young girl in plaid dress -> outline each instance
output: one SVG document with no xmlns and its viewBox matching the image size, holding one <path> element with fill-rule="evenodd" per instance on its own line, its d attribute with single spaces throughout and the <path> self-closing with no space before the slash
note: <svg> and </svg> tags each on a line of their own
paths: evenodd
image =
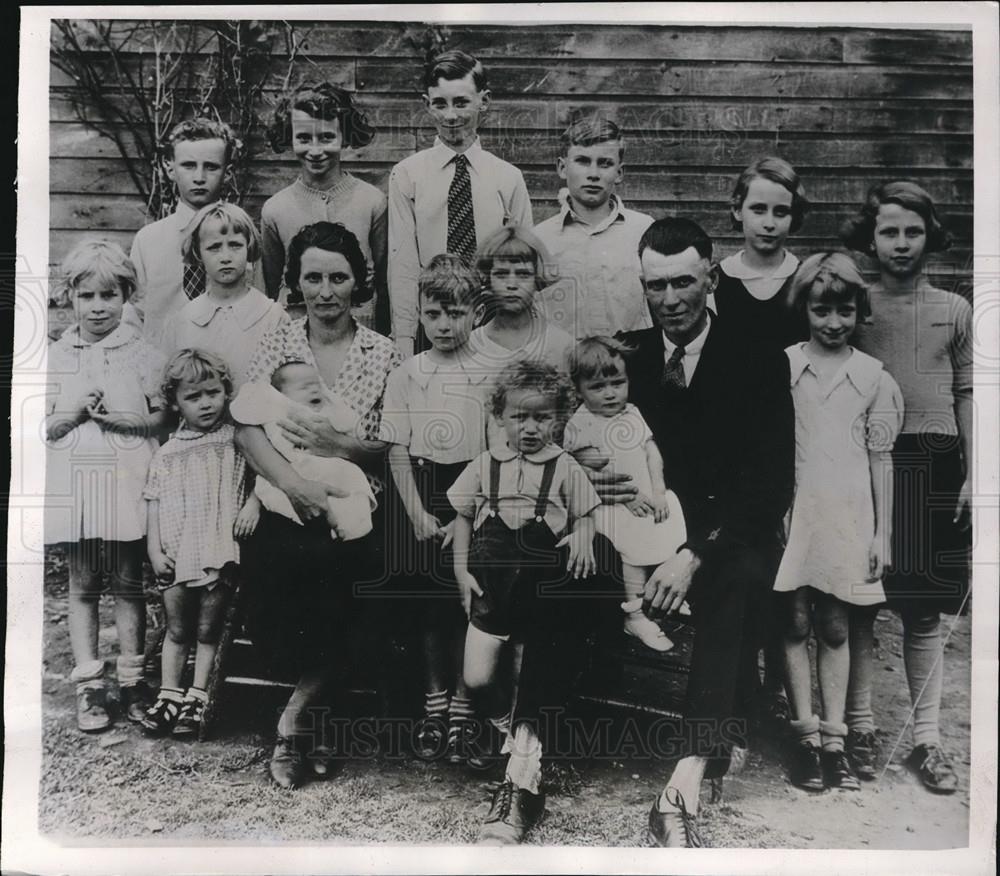
<svg viewBox="0 0 1000 876">
<path fill-rule="evenodd" d="M 245 460 L 234 447 L 234 427 L 227 421 L 228 406 L 233 380 L 226 365 L 213 354 L 187 348 L 176 353 L 167 364 L 163 381 L 163 397 L 182 418 L 178 429 L 154 456 L 144 494 L 147 501 L 147 549 L 166 610 L 167 632 L 162 651 L 161 687 L 158 698 L 143 719 L 143 727 L 157 735 L 191 736 L 198 733 L 207 699 L 207 684 L 218 645 L 224 613 L 233 590 L 240 551 L 237 539 L 250 535 L 256 526 L 260 511 L 259 501 L 247 489 Z M 196 644 L 194 680 L 185 693 L 181 685 L 190 645 Z"/>
</svg>

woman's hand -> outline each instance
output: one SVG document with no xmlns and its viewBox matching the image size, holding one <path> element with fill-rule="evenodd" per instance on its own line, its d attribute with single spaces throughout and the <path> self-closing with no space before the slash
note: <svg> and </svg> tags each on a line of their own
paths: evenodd
<svg viewBox="0 0 1000 876">
<path fill-rule="evenodd" d="M 972 495 L 971 478 L 966 478 L 960 490 L 953 520 L 962 529 L 967 529 L 971 527 L 972 523 L 971 513 Z"/>
<path fill-rule="evenodd" d="M 312 455 L 324 457 L 343 456 L 345 435 L 334 428 L 327 417 L 308 410 L 292 409 L 286 418 L 279 420 L 277 424 L 280 428 L 284 437 L 294 445 Z"/>
<path fill-rule="evenodd" d="M 103 430 L 120 434 L 131 435 L 140 435 L 145 433 L 146 425 L 146 418 L 141 415 L 130 412 L 109 412 L 103 409 L 103 401 L 99 401 L 98 404 L 88 410 L 89 417 L 100 425 Z"/>
<path fill-rule="evenodd" d="M 299 478 L 296 482 L 290 484 L 284 490 L 301 522 L 305 524 L 316 518 L 325 518 L 328 510 L 328 496 L 338 496 L 340 491 L 335 488 L 319 482 Z"/>
<path fill-rule="evenodd" d="M 99 413 L 106 413 L 103 400 L 104 396 L 103 390 L 97 387 L 92 387 L 81 394 L 75 401 L 72 406 L 72 411 L 78 423 L 81 423 L 90 416 L 92 411 L 96 411 Z"/>
<path fill-rule="evenodd" d="M 471 613 L 472 594 L 483 596 L 483 592 L 475 578 L 467 569 L 460 570 L 456 568 L 455 573 L 455 577 L 460 589 L 463 608 L 468 618 Z"/>
<path fill-rule="evenodd" d="M 161 550 L 157 550 L 153 549 L 148 552 L 151 565 L 158 583 L 162 586 L 168 584 L 173 581 L 175 570 L 175 564 L 173 559 L 169 557 Z"/>
</svg>

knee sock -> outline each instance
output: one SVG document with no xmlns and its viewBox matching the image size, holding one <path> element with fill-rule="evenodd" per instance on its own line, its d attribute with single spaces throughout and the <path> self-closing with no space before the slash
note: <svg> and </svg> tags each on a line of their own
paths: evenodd
<svg viewBox="0 0 1000 876">
<path fill-rule="evenodd" d="M 76 683 L 77 689 L 102 687 L 104 682 L 105 664 L 103 660 L 97 659 L 74 666 L 69 679 Z"/>
<path fill-rule="evenodd" d="M 850 658 L 849 678 L 845 708 L 845 721 L 850 730 L 856 733 L 875 733 L 875 726 L 871 698 L 872 693 L 874 636 L 873 627 L 874 617 L 856 620 L 852 615 L 850 622 L 849 644 Z"/>
<path fill-rule="evenodd" d="M 538 794 L 541 780 L 541 743 L 533 727 L 523 721 L 515 727 L 505 776 L 514 786 L 528 791 L 533 794 Z"/>
<path fill-rule="evenodd" d="M 836 723 L 820 720 L 818 729 L 821 739 L 821 743 L 823 751 L 835 752 L 844 750 L 847 727 L 846 723 Z"/>
<path fill-rule="evenodd" d="M 433 692 L 427 692 L 425 695 L 425 715 L 428 717 L 435 717 L 444 719 L 447 715 L 449 710 L 449 699 L 447 690 Z"/>
<path fill-rule="evenodd" d="M 674 792 L 679 793 L 686 809 L 692 815 L 696 815 L 699 805 L 700 787 L 708 761 L 705 757 L 695 756 L 688 756 L 680 760 L 675 767 L 670 779 L 660 796 L 658 806 L 661 811 L 673 810 L 679 812 L 679 808 L 673 805 Z"/>
<path fill-rule="evenodd" d="M 903 653 L 913 712 L 913 745 L 940 745 L 939 718 L 943 671 L 943 652 L 941 643 L 939 618 L 914 620 L 904 625 Z"/>
<path fill-rule="evenodd" d="M 137 684 L 143 680 L 144 676 L 144 655 L 139 655 L 129 656 L 121 655 L 116 658 L 116 669 L 118 681 L 121 687 L 132 686 Z"/>
<path fill-rule="evenodd" d="M 820 747 L 822 742 L 821 735 L 821 723 L 818 716 L 814 715 L 801 720 L 793 719 L 789 722 L 790 729 L 797 739 L 797 744 L 804 745 L 808 744 Z"/>
</svg>

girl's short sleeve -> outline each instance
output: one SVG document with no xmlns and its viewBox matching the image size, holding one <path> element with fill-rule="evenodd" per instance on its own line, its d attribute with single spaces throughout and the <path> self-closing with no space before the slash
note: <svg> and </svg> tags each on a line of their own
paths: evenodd
<svg viewBox="0 0 1000 876">
<path fill-rule="evenodd" d="M 879 382 L 874 399 L 867 412 L 866 431 L 866 445 L 868 450 L 886 452 L 891 450 L 903 424 L 904 403 L 901 390 L 889 373 L 883 370 L 880 375 Z"/>
<path fill-rule="evenodd" d="M 157 500 L 162 497 L 164 484 L 167 482 L 167 475 L 166 466 L 164 460 L 164 455 L 161 448 L 154 456 L 149 469 L 145 486 L 143 492 L 143 498 L 150 500 Z"/>
<path fill-rule="evenodd" d="M 653 433 L 639 410 L 635 406 L 630 404 L 628 407 L 629 414 L 633 422 L 640 439 L 639 443 L 644 446 L 648 441 L 653 439 Z"/>
<path fill-rule="evenodd" d="M 447 491 L 447 496 L 449 501 L 458 514 L 468 518 L 474 518 L 479 503 L 484 495 L 483 490 L 482 470 L 484 463 L 484 458 L 489 459 L 489 454 L 484 454 L 470 462 Z"/>
</svg>

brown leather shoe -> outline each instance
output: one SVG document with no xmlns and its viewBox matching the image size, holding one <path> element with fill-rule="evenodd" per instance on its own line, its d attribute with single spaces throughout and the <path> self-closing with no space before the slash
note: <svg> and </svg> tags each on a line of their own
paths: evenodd
<svg viewBox="0 0 1000 876">
<path fill-rule="evenodd" d="M 296 789 L 304 783 L 307 772 L 306 757 L 302 751 L 297 739 L 279 736 L 269 764 L 269 771 L 272 778 L 280 787 L 287 789 Z"/>
<path fill-rule="evenodd" d="M 476 840 L 476 845 L 495 845 L 499 846 L 520 844 L 529 830 L 541 820 L 545 809 L 545 795 L 532 793 L 526 790 L 517 788 L 509 781 L 504 781 L 495 791 L 490 811 L 486 817 Z"/>
<path fill-rule="evenodd" d="M 694 827 L 694 817 L 687 811 L 682 794 L 669 787 L 667 801 L 676 809 L 661 810 L 658 796 L 649 813 L 649 836 L 657 846 L 667 848 L 704 848 L 704 842 Z"/>
</svg>

